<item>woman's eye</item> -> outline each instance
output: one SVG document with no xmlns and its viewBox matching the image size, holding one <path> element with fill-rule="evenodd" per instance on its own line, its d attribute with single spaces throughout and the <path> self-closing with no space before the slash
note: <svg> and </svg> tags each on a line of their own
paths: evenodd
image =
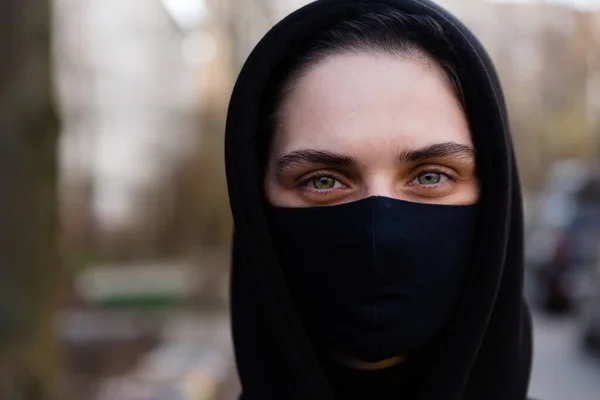
<svg viewBox="0 0 600 400">
<path fill-rule="evenodd" d="M 449 178 L 445 174 L 438 172 L 434 172 L 430 171 L 428 172 L 424 172 L 418 175 L 413 182 L 413 184 L 428 185 L 433 185 L 438 184 L 444 181 Z"/>
<path fill-rule="evenodd" d="M 328 176 L 317 176 L 312 178 L 307 182 L 308 186 L 318 190 L 326 190 L 331 189 L 338 188 L 343 186 L 339 181 L 332 177 Z"/>
</svg>

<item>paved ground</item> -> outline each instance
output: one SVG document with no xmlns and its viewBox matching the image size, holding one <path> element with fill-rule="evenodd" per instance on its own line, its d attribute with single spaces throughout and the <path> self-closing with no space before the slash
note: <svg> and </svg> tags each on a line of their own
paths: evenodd
<svg viewBox="0 0 600 400">
<path fill-rule="evenodd" d="M 582 348 L 576 321 L 573 317 L 552 318 L 536 314 L 534 318 L 535 352 L 530 394 L 534 399 L 545 400 L 600 400 L 600 355 L 595 355 Z"/>
<path fill-rule="evenodd" d="M 231 382 L 233 370 L 232 357 L 230 345 L 229 323 L 225 314 L 204 315 L 197 313 L 170 314 L 163 326 L 161 334 L 162 339 L 160 344 L 141 359 L 136 367 L 129 373 L 123 376 L 105 381 L 95 400 L 232 400 L 232 395 L 223 393 L 222 382 Z"/>
<path fill-rule="evenodd" d="M 233 381 L 226 377 L 232 372 L 229 345 L 229 325 L 225 315 L 203 316 L 183 314 L 171 316 L 162 331 L 163 342 L 142 360 L 132 373 L 122 379 L 107 383 L 98 399 L 123 400 L 232 400 L 237 392 L 237 385 L 233 385 L 226 393 L 218 393 L 218 381 Z M 576 320 L 571 317 L 552 318 L 534 313 L 535 341 L 535 353 L 530 394 L 535 400 L 600 400 L 600 355 L 592 354 L 581 346 Z"/>
</svg>

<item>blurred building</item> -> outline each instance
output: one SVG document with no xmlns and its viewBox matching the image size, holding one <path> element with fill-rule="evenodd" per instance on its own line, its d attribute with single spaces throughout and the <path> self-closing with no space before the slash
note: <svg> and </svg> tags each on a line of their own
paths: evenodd
<svg viewBox="0 0 600 400">
<path fill-rule="evenodd" d="M 182 55 L 182 33 L 160 1 L 136 0 L 121 1 L 117 0 L 55 0 L 55 61 L 60 104 L 63 117 L 62 156 L 66 202 L 78 195 L 69 190 L 71 184 L 80 187 L 81 182 L 87 180 L 93 181 L 92 205 L 101 222 L 111 226 L 133 216 L 139 208 L 138 194 L 164 174 L 173 162 L 188 146 L 191 134 L 196 127 L 198 108 L 198 77 L 196 69 L 188 64 Z"/>
</svg>

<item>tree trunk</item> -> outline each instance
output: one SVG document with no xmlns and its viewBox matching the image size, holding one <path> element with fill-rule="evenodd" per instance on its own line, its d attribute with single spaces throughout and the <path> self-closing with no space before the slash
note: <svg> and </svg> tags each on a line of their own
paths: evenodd
<svg viewBox="0 0 600 400">
<path fill-rule="evenodd" d="M 54 334 L 53 316 L 57 286 L 62 275 L 56 249 L 57 228 L 56 163 L 56 151 L 58 124 L 52 105 L 50 55 L 50 0 L 0 0 L 0 399 L 23 400 L 63 400 L 58 342 Z"/>
</svg>

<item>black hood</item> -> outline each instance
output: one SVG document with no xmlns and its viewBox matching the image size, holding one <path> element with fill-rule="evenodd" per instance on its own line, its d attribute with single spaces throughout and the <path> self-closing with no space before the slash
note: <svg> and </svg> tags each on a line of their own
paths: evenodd
<svg viewBox="0 0 600 400">
<path fill-rule="evenodd" d="M 347 16 L 384 7 L 391 7 L 404 13 L 431 16 L 442 24 L 458 53 L 454 61 L 463 88 L 467 112 L 477 154 L 477 171 L 481 189 L 474 256 L 461 298 L 452 318 L 435 348 L 416 398 L 426 400 L 474 399 L 481 400 L 522 400 L 526 398 L 531 362 L 531 329 L 529 313 L 523 298 L 523 238 L 521 194 L 503 95 L 495 69 L 480 43 L 466 27 L 446 11 L 426 0 L 320 0 L 300 9 L 277 24 L 258 44 L 244 65 L 232 94 L 226 127 L 226 166 L 230 200 L 235 226 L 231 289 L 231 317 L 236 358 L 243 389 L 243 399 L 252 400 L 278 399 L 331 400 L 335 398 L 296 310 L 284 275 L 278 263 L 265 216 L 258 149 L 261 143 L 258 137 L 261 106 L 274 78 L 281 71 L 283 60 L 293 55 L 312 36 Z"/>
</svg>

